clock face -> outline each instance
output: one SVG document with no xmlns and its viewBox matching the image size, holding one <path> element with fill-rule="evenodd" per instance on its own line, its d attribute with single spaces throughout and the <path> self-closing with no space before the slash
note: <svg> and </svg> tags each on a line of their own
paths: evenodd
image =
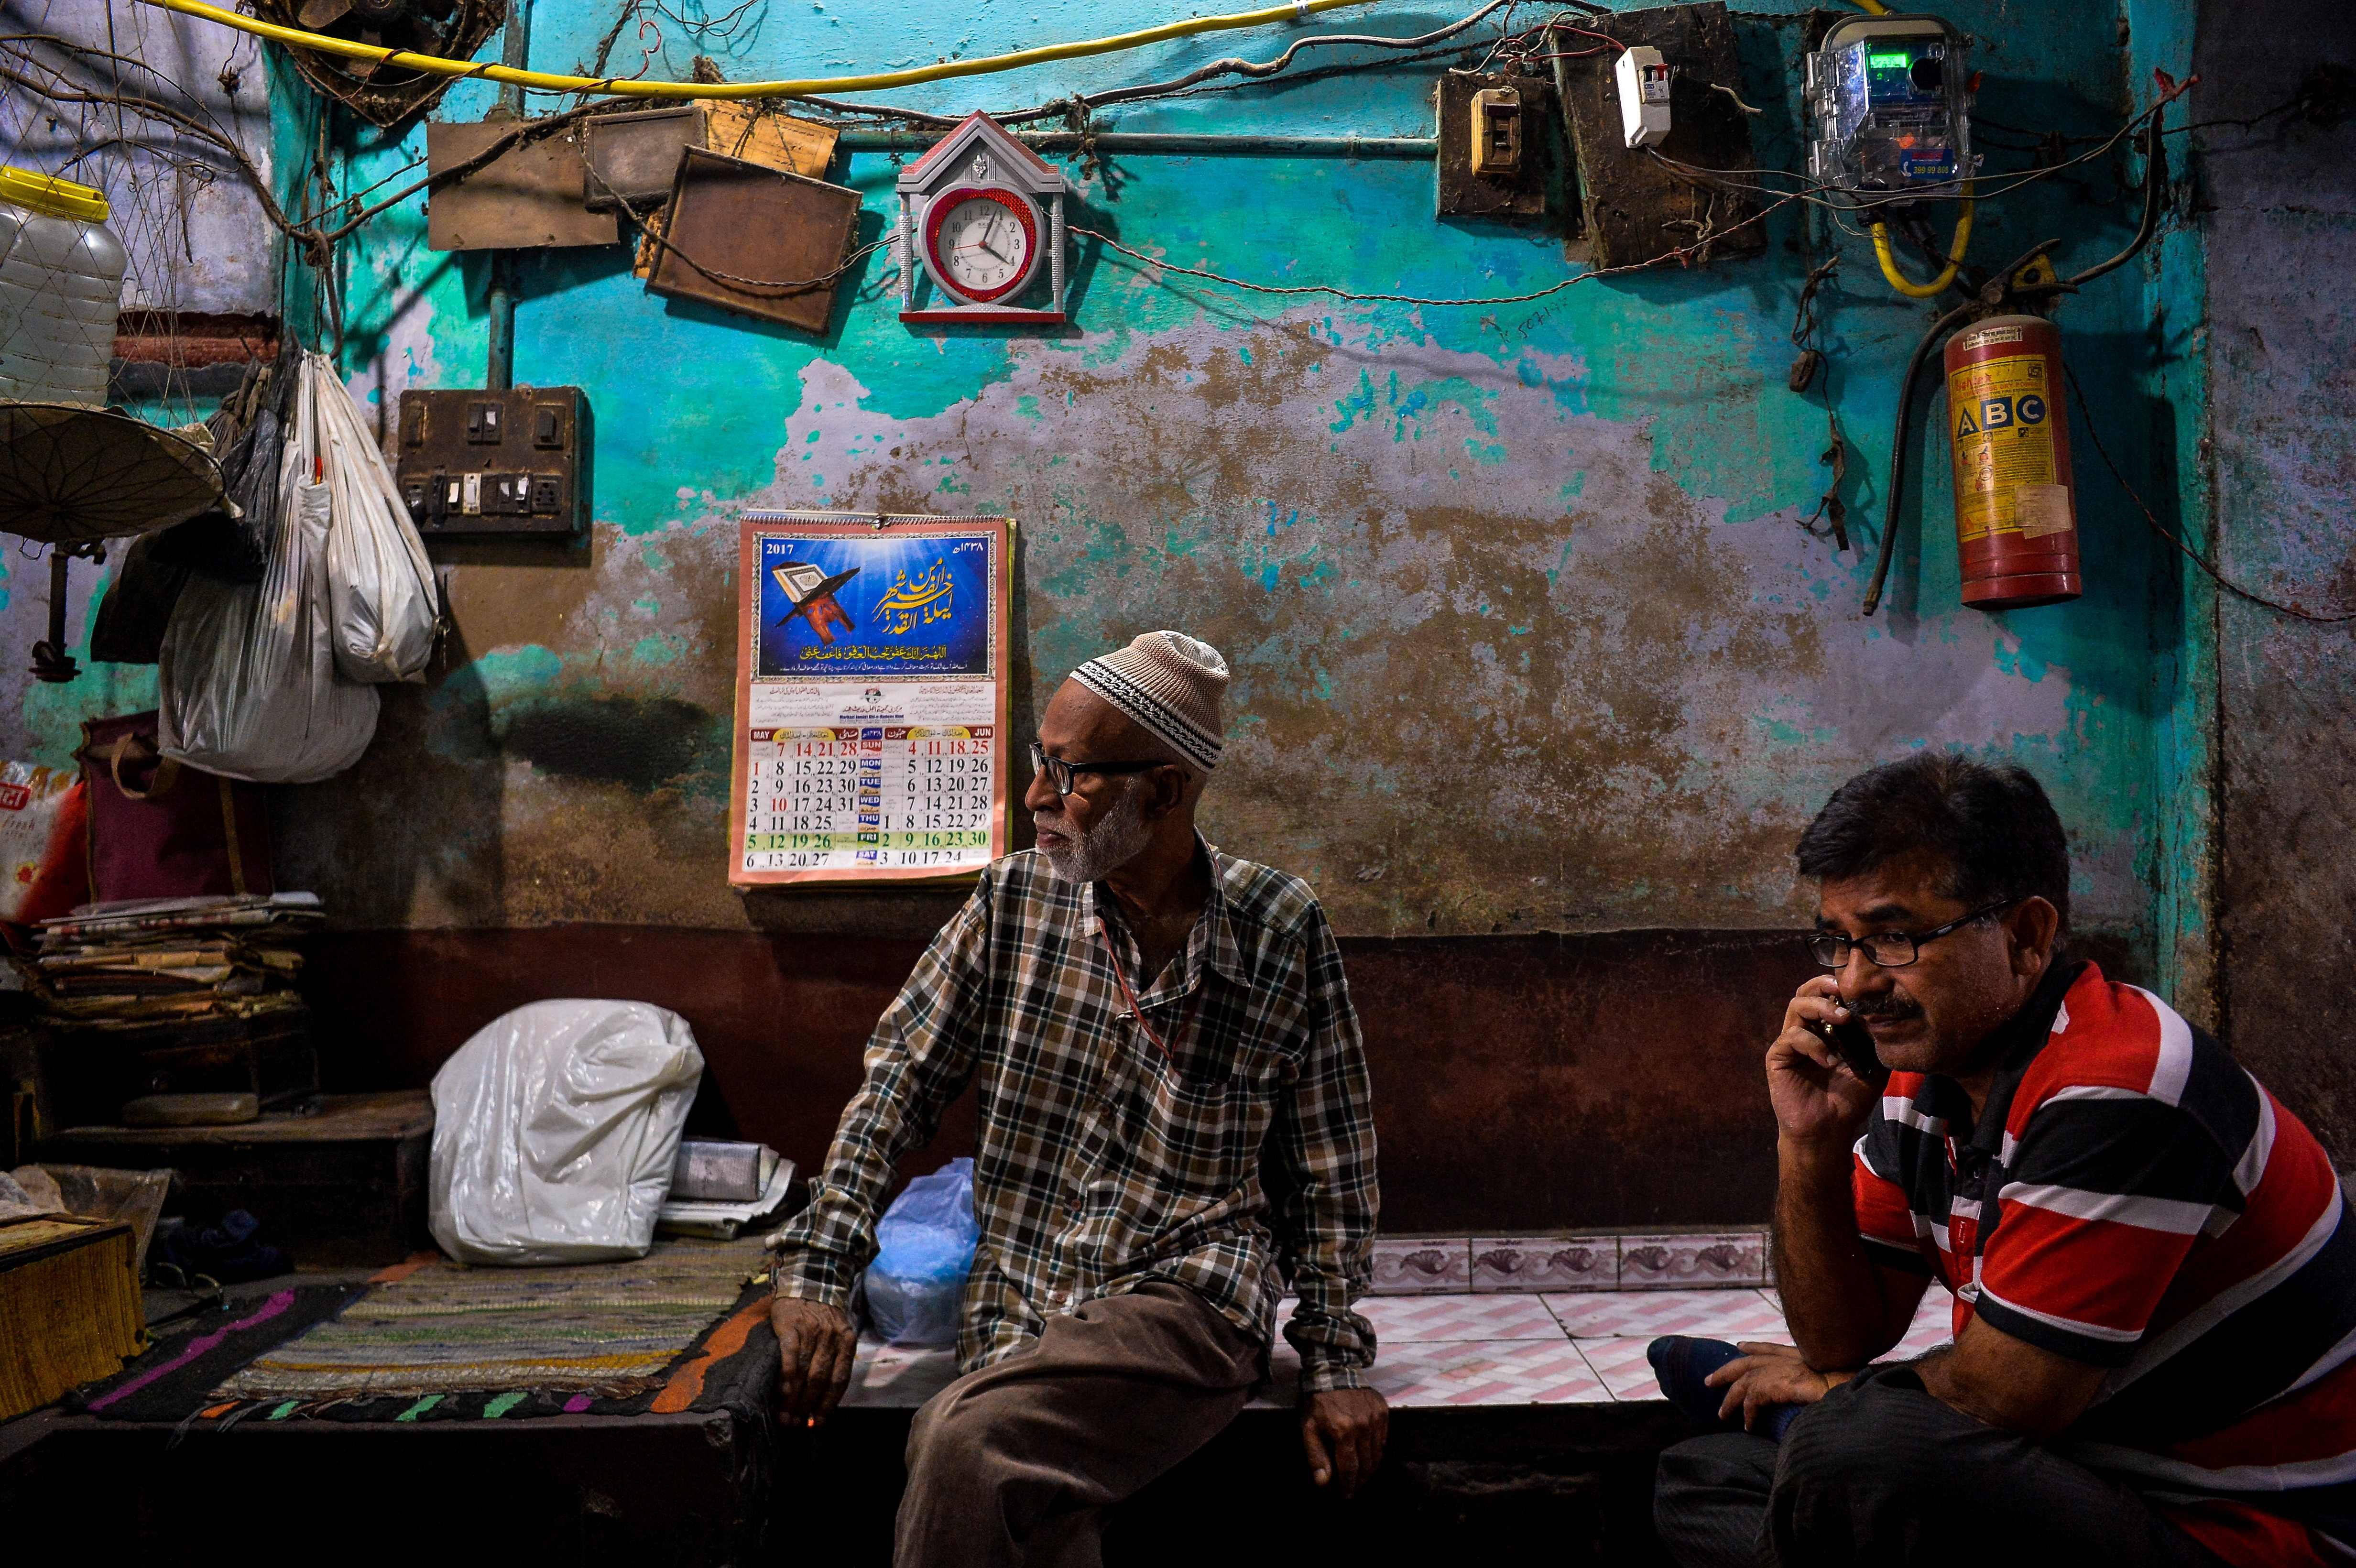
<svg viewBox="0 0 2356 1568">
<path fill-rule="evenodd" d="M 926 256 L 937 279 L 957 294 L 973 303 L 988 303 L 1016 293 L 1034 271 L 1039 253 L 1038 219 L 1031 204 L 1014 192 L 994 187 L 962 187 L 948 190 L 931 203 L 926 226 Z"/>
</svg>

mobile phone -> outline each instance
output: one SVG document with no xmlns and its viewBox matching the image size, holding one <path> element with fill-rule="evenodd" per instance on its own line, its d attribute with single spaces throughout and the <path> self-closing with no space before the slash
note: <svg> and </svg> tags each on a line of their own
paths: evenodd
<svg viewBox="0 0 2356 1568">
<path fill-rule="evenodd" d="M 1845 1022 L 1821 1022 L 1813 1027 L 1858 1078 L 1878 1084 L 1888 1076 L 1888 1069 L 1879 1058 L 1869 1029 L 1852 1018 Z"/>
</svg>

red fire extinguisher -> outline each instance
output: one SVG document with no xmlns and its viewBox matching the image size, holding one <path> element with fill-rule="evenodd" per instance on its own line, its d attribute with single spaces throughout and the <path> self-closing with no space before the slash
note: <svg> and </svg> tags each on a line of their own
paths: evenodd
<svg viewBox="0 0 2356 1568">
<path fill-rule="evenodd" d="M 2073 600 L 2083 593 L 2069 444 L 2062 406 L 2062 368 L 2058 330 L 2043 317 L 2013 315 L 1990 317 L 1950 338 L 1944 351 L 1963 603 L 1985 610 L 2019 609 Z"/>
</svg>

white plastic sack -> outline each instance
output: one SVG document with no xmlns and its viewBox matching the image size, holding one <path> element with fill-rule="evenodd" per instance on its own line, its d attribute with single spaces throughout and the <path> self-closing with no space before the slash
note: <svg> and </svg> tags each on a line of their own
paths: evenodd
<svg viewBox="0 0 2356 1568">
<path fill-rule="evenodd" d="M 671 1181 L 683 1125 L 702 1071 L 702 1058 L 683 1019 L 643 1002 L 553 999 L 517 1008 L 479 1031 L 442 1067 L 431 1084 L 435 1115 L 430 1165 L 429 1229 L 445 1253 L 468 1264 L 571 1264 L 640 1257 L 649 1251 L 659 1211 Z"/>
<path fill-rule="evenodd" d="M 439 598 L 433 570 L 390 468 L 353 400 L 325 354 L 305 353 L 296 396 L 298 412 L 330 496 L 327 570 L 337 666 L 350 681 L 376 683 L 422 678 L 433 651 L 439 616 Z"/>
<path fill-rule="evenodd" d="M 213 773 L 262 783 L 310 783 L 341 773 L 358 760 L 372 738 L 380 706 L 376 691 L 338 677 L 327 612 L 327 553 L 329 526 L 327 486 L 308 482 L 312 451 L 299 431 L 291 432 L 282 454 L 279 506 L 262 581 L 259 585 L 224 583 L 201 573 L 192 573 L 172 613 L 160 650 L 158 745 L 163 755 Z"/>
</svg>

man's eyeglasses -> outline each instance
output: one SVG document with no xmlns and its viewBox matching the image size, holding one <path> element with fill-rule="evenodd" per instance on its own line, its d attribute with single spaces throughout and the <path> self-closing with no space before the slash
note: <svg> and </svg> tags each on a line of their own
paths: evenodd
<svg viewBox="0 0 2356 1568">
<path fill-rule="evenodd" d="M 1837 970 L 1845 965 L 1852 950 L 1859 950 L 1879 968 L 1907 967 L 1917 961 L 1921 945 L 2023 901 L 2014 898 L 1993 903 L 1932 930 L 1918 933 L 1887 932 L 1854 938 L 1837 933 L 1817 932 L 1807 937 L 1808 946 L 1817 964 L 1827 969 Z"/>
<path fill-rule="evenodd" d="M 1110 775 L 1134 773 L 1170 764 L 1159 760 L 1094 763 L 1072 763 L 1047 755 L 1040 743 L 1034 741 L 1029 746 L 1030 758 L 1035 773 L 1044 775 L 1058 797 L 1073 794 L 1076 774 L 1094 773 Z"/>
</svg>

